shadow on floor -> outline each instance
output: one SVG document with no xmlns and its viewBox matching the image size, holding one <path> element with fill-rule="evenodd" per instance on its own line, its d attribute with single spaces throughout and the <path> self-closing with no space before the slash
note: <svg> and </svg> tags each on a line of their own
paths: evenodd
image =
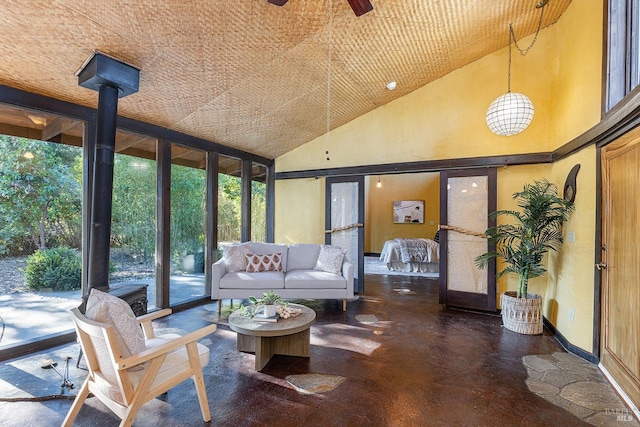
<svg viewBox="0 0 640 427">
<path fill-rule="evenodd" d="M 212 322 L 219 323 L 218 330 L 202 342 L 211 350 L 211 361 L 204 371 L 214 426 L 417 426 L 488 425 L 571 426 L 589 425 L 581 414 L 577 415 L 529 390 L 533 375 L 526 370 L 534 364 L 524 356 L 570 357 L 547 331 L 542 336 L 523 336 L 504 329 L 498 316 L 451 310 L 438 305 L 437 281 L 415 277 L 366 275 L 365 292 L 349 304 L 346 312 L 341 311 L 341 301 L 313 301 L 318 318 L 311 330 L 311 358 L 274 356 L 261 373 L 254 370 L 254 355 L 236 351 L 235 335 L 218 316 L 216 302 L 178 313 L 157 324 L 158 333 L 190 331 Z M 47 395 L 60 394 L 60 377 L 54 372 L 39 367 L 43 359 L 63 360 L 65 356 L 77 357 L 78 349 L 76 344 L 0 363 L 0 419 L 3 426 L 59 426 L 71 404 L 71 400 L 5 401 L 26 398 L 44 399 Z M 188 381 L 177 386 L 161 399 L 154 399 L 141 408 L 135 426 L 190 426 L 203 425 L 193 384 Z M 96 399 L 90 397 L 75 421 L 77 426 L 116 426 L 119 420 Z M 598 425 L 617 425 L 620 402 L 616 401 L 597 419 Z M 321 382 L 315 392 L 305 393 L 288 381 L 308 380 L 307 373 Z M 78 388 L 87 372 L 75 367 L 75 359 L 70 370 L 70 379 Z M 323 390 L 324 380 L 330 381 L 334 388 Z M 589 365 L 595 377 L 602 378 L 595 367 Z M 64 389 L 66 396 L 76 392 Z"/>
</svg>

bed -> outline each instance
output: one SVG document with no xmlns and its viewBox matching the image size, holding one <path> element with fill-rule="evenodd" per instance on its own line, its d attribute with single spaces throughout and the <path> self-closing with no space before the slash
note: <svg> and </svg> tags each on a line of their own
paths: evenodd
<svg viewBox="0 0 640 427">
<path fill-rule="evenodd" d="M 385 264 L 390 271 L 419 272 L 429 272 L 433 273 L 439 271 L 439 243 L 433 240 L 421 238 L 403 239 L 397 238 L 385 242 L 379 259 Z"/>
</svg>

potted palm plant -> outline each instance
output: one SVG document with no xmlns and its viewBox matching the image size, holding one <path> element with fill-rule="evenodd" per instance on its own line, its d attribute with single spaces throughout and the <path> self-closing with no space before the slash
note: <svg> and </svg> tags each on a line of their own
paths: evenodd
<svg viewBox="0 0 640 427">
<path fill-rule="evenodd" d="M 479 256 L 475 259 L 478 268 L 486 268 L 491 260 L 498 258 L 504 259 L 504 268 L 497 273 L 498 278 L 509 273 L 515 273 L 518 278 L 517 292 L 509 291 L 502 294 L 501 299 L 503 324 L 506 328 L 516 332 L 528 334 L 542 334 L 542 296 L 528 293 L 528 280 L 542 275 L 547 271 L 543 261 L 544 255 L 551 251 L 557 251 L 563 242 L 562 223 L 567 220 L 574 209 L 574 204 L 559 197 L 557 187 L 545 179 L 529 184 L 525 184 L 522 191 L 514 193 L 513 197 L 521 211 L 509 210 L 499 210 L 491 214 L 493 218 L 504 217 L 512 219 L 511 222 L 499 224 L 486 230 L 484 234 L 488 238 L 490 246 L 496 248 Z"/>
</svg>

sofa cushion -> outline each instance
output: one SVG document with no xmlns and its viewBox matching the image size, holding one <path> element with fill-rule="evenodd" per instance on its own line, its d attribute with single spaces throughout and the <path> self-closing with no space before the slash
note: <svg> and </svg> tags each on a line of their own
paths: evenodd
<svg viewBox="0 0 640 427">
<path fill-rule="evenodd" d="M 223 248 L 223 254 L 227 268 L 228 272 L 232 272 L 230 273 L 246 270 L 246 266 L 247 264 L 245 255 L 249 252 L 249 247 L 245 242 L 240 244 L 234 244 L 227 246 Z"/>
<path fill-rule="evenodd" d="M 327 245 L 321 245 L 320 252 L 314 269 L 331 273 L 337 274 L 341 272 L 343 262 L 346 251 L 340 247 Z"/>
<path fill-rule="evenodd" d="M 249 272 L 281 271 L 283 271 L 282 260 L 282 254 L 278 252 L 279 253 L 261 255 L 250 253 L 245 255 L 247 263 L 246 271 Z"/>
<path fill-rule="evenodd" d="M 295 270 L 287 272 L 285 279 L 285 289 L 346 289 L 347 281 L 342 275 L 315 270 Z"/>
<path fill-rule="evenodd" d="M 293 244 L 289 246 L 287 258 L 286 271 L 297 270 L 307 270 L 314 269 L 320 252 L 321 245 L 317 244 Z"/>
<path fill-rule="evenodd" d="M 220 289 L 248 289 L 265 290 L 265 291 L 284 288 L 284 273 L 276 271 L 253 273 L 245 272 L 228 273 L 221 278 L 220 283 Z"/>
<path fill-rule="evenodd" d="M 278 253 L 282 253 L 282 262 L 283 270 L 286 270 L 287 262 L 287 258 L 288 246 L 286 245 L 273 243 L 249 242 L 250 252 L 256 254 L 261 255 Z"/>
</svg>

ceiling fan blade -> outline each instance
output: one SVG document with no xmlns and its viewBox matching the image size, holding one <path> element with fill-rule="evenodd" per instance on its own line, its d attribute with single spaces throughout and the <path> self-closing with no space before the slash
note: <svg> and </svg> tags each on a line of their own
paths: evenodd
<svg viewBox="0 0 640 427">
<path fill-rule="evenodd" d="M 268 2 L 274 4 L 278 6 L 282 6 L 286 4 L 288 0 L 268 0 Z"/>
<path fill-rule="evenodd" d="M 348 1 L 356 16 L 360 16 L 372 10 L 373 10 L 373 6 L 369 0 L 348 0 Z"/>
</svg>

